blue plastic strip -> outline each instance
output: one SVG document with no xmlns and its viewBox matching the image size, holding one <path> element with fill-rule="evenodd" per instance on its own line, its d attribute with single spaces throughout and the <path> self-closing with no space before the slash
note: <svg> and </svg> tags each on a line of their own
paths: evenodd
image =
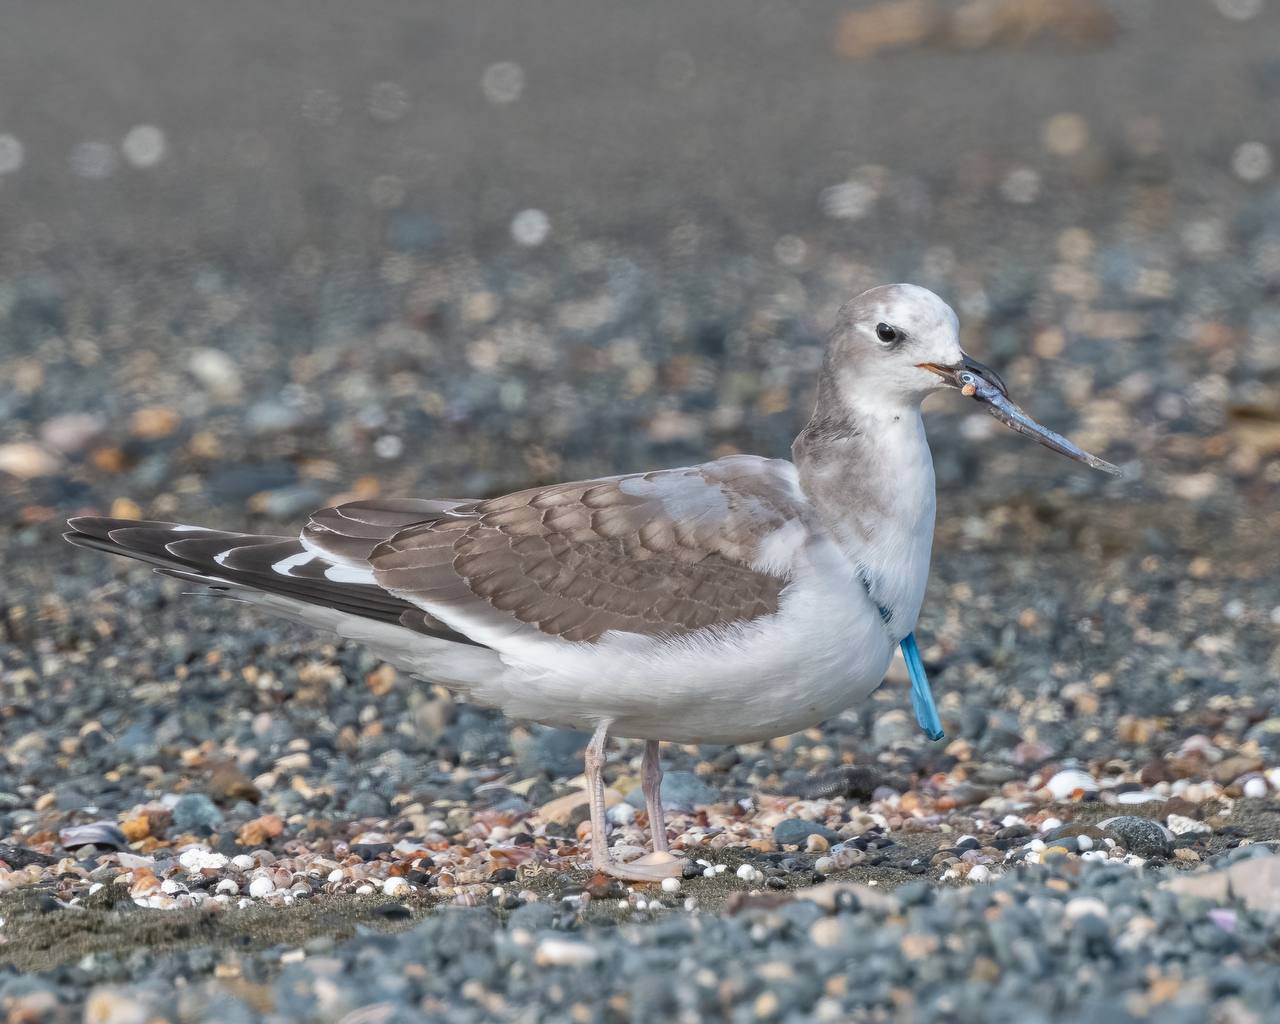
<svg viewBox="0 0 1280 1024">
<path fill-rule="evenodd" d="M 945 734 L 942 728 L 939 714 L 913 632 L 909 633 L 901 642 L 900 646 L 910 676 L 912 689 L 911 694 L 913 706 L 919 726 L 930 740 L 941 740 Z"/>
</svg>

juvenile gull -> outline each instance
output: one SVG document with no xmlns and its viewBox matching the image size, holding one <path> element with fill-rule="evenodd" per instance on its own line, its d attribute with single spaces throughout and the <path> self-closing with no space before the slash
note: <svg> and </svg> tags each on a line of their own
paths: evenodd
<svg viewBox="0 0 1280 1024">
<path fill-rule="evenodd" d="M 682 863 L 669 852 L 660 794 L 659 742 L 734 743 L 767 739 L 811 727 L 867 697 L 881 683 L 896 646 L 914 629 L 926 587 L 935 511 L 934 472 L 920 412 L 922 400 L 939 389 L 959 389 L 1012 427 L 1095 469 L 1117 470 L 1036 424 L 1011 402 L 1001 378 L 960 350 L 957 316 L 938 296 L 918 286 L 899 284 L 870 289 L 843 306 L 829 338 L 813 415 L 792 446 L 793 461 L 738 455 L 688 467 L 531 488 L 493 499 L 396 499 L 353 502 L 314 513 L 298 538 L 237 534 L 184 525 L 87 517 L 70 520 L 70 543 L 138 558 L 171 575 L 367 645 L 384 660 L 510 716 L 593 733 L 585 753 L 593 866 L 623 879 L 650 880 L 681 873 Z M 608 734 L 643 739 L 642 782 L 654 852 L 628 864 L 609 857 L 602 771 Z"/>
</svg>

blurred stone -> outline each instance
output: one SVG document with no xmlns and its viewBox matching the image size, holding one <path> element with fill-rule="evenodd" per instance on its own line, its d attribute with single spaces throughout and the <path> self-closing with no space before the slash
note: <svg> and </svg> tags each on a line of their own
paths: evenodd
<svg viewBox="0 0 1280 1024">
<path fill-rule="evenodd" d="M 150 441 L 163 439 L 173 434 L 181 423 L 181 417 L 175 410 L 162 406 L 143 407 L 135 411 L 130 420 L 130 432 L 134 437 Z"/>
<path fill-rule="evenodd" d="M 47 419 L 40 427 L 40 439 L 49 447 L 66 454 L 76 454 L 82 452 L 101 436 L 104 426 L 101 417 L 88 413 L 68 413 Z"/>
<path fill-rule="evenodd" d="M 196 793 L 188 793 L 180 797 L 175 803 L 172 809 L 174 827 L 180 831 L 187 832 L 202 828 L 212 830 L 217 828 L 223 820 L 222 813 L 207 795 Z"/>
<path fill-rule="evenodd" d="M 216 398 L 223 401 L 232 401 L 239 396 L 241 389 L 241 379 L 238 367 L 228 354 L 219 349 L 205 347 L 195 350 L 188 359 L 188 369 L 209 391 Z"/>
<path fill-rule="evenodd" d="M 54 453 L 39 445 L 28 442 L 14 442 L 0 446 L 0 473 L 7 473 L 20 479 L 27 480 L 50 476 L 58 472 L 63 463 Z"/>
</svg>

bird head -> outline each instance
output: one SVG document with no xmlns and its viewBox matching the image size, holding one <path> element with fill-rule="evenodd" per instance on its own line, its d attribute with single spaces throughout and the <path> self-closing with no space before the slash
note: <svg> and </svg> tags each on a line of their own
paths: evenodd
<svg viewBox="0 0 1280 1024">
<path fill-rule="evenodd" d="M 1058 434 L 1035 422 L 1010 399 L 1007 387 L 998 373 L 964 352 L 959 343 L 959 321 L 951 307 L 930 290 L 910 284 L 892 284 L 866 290 L 842 308 L 828 353 L 828 366 L 841 397 L 853 407 L 861 409 L 916 407 L 930 394 L 942 390 L 954 390 L 981 403 L 989 413 L 1009 427 L 1074 460 L 1118 476 L 1118 468 L 1086 452 Z"/>
</svg>

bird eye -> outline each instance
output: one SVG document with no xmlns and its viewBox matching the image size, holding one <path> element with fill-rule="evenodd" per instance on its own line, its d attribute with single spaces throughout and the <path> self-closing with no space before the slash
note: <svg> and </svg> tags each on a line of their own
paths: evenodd
<svg viewBox="0 0 1280 1024">
<path fill-rule="evenodd" d="M 975 384 L 975 378 L 972 373 L 964 372 L 959 375 L 959 378 L 963 384 L 969 385 L 970 384 Z"/>
<path fill-rule="evenodd" d="M 891 343 L 899 340 L 899 333 L 894 327 L 882 322 L 877 325 L 875 330 L 878 338 L 885 343 Z"/>
</svg>

